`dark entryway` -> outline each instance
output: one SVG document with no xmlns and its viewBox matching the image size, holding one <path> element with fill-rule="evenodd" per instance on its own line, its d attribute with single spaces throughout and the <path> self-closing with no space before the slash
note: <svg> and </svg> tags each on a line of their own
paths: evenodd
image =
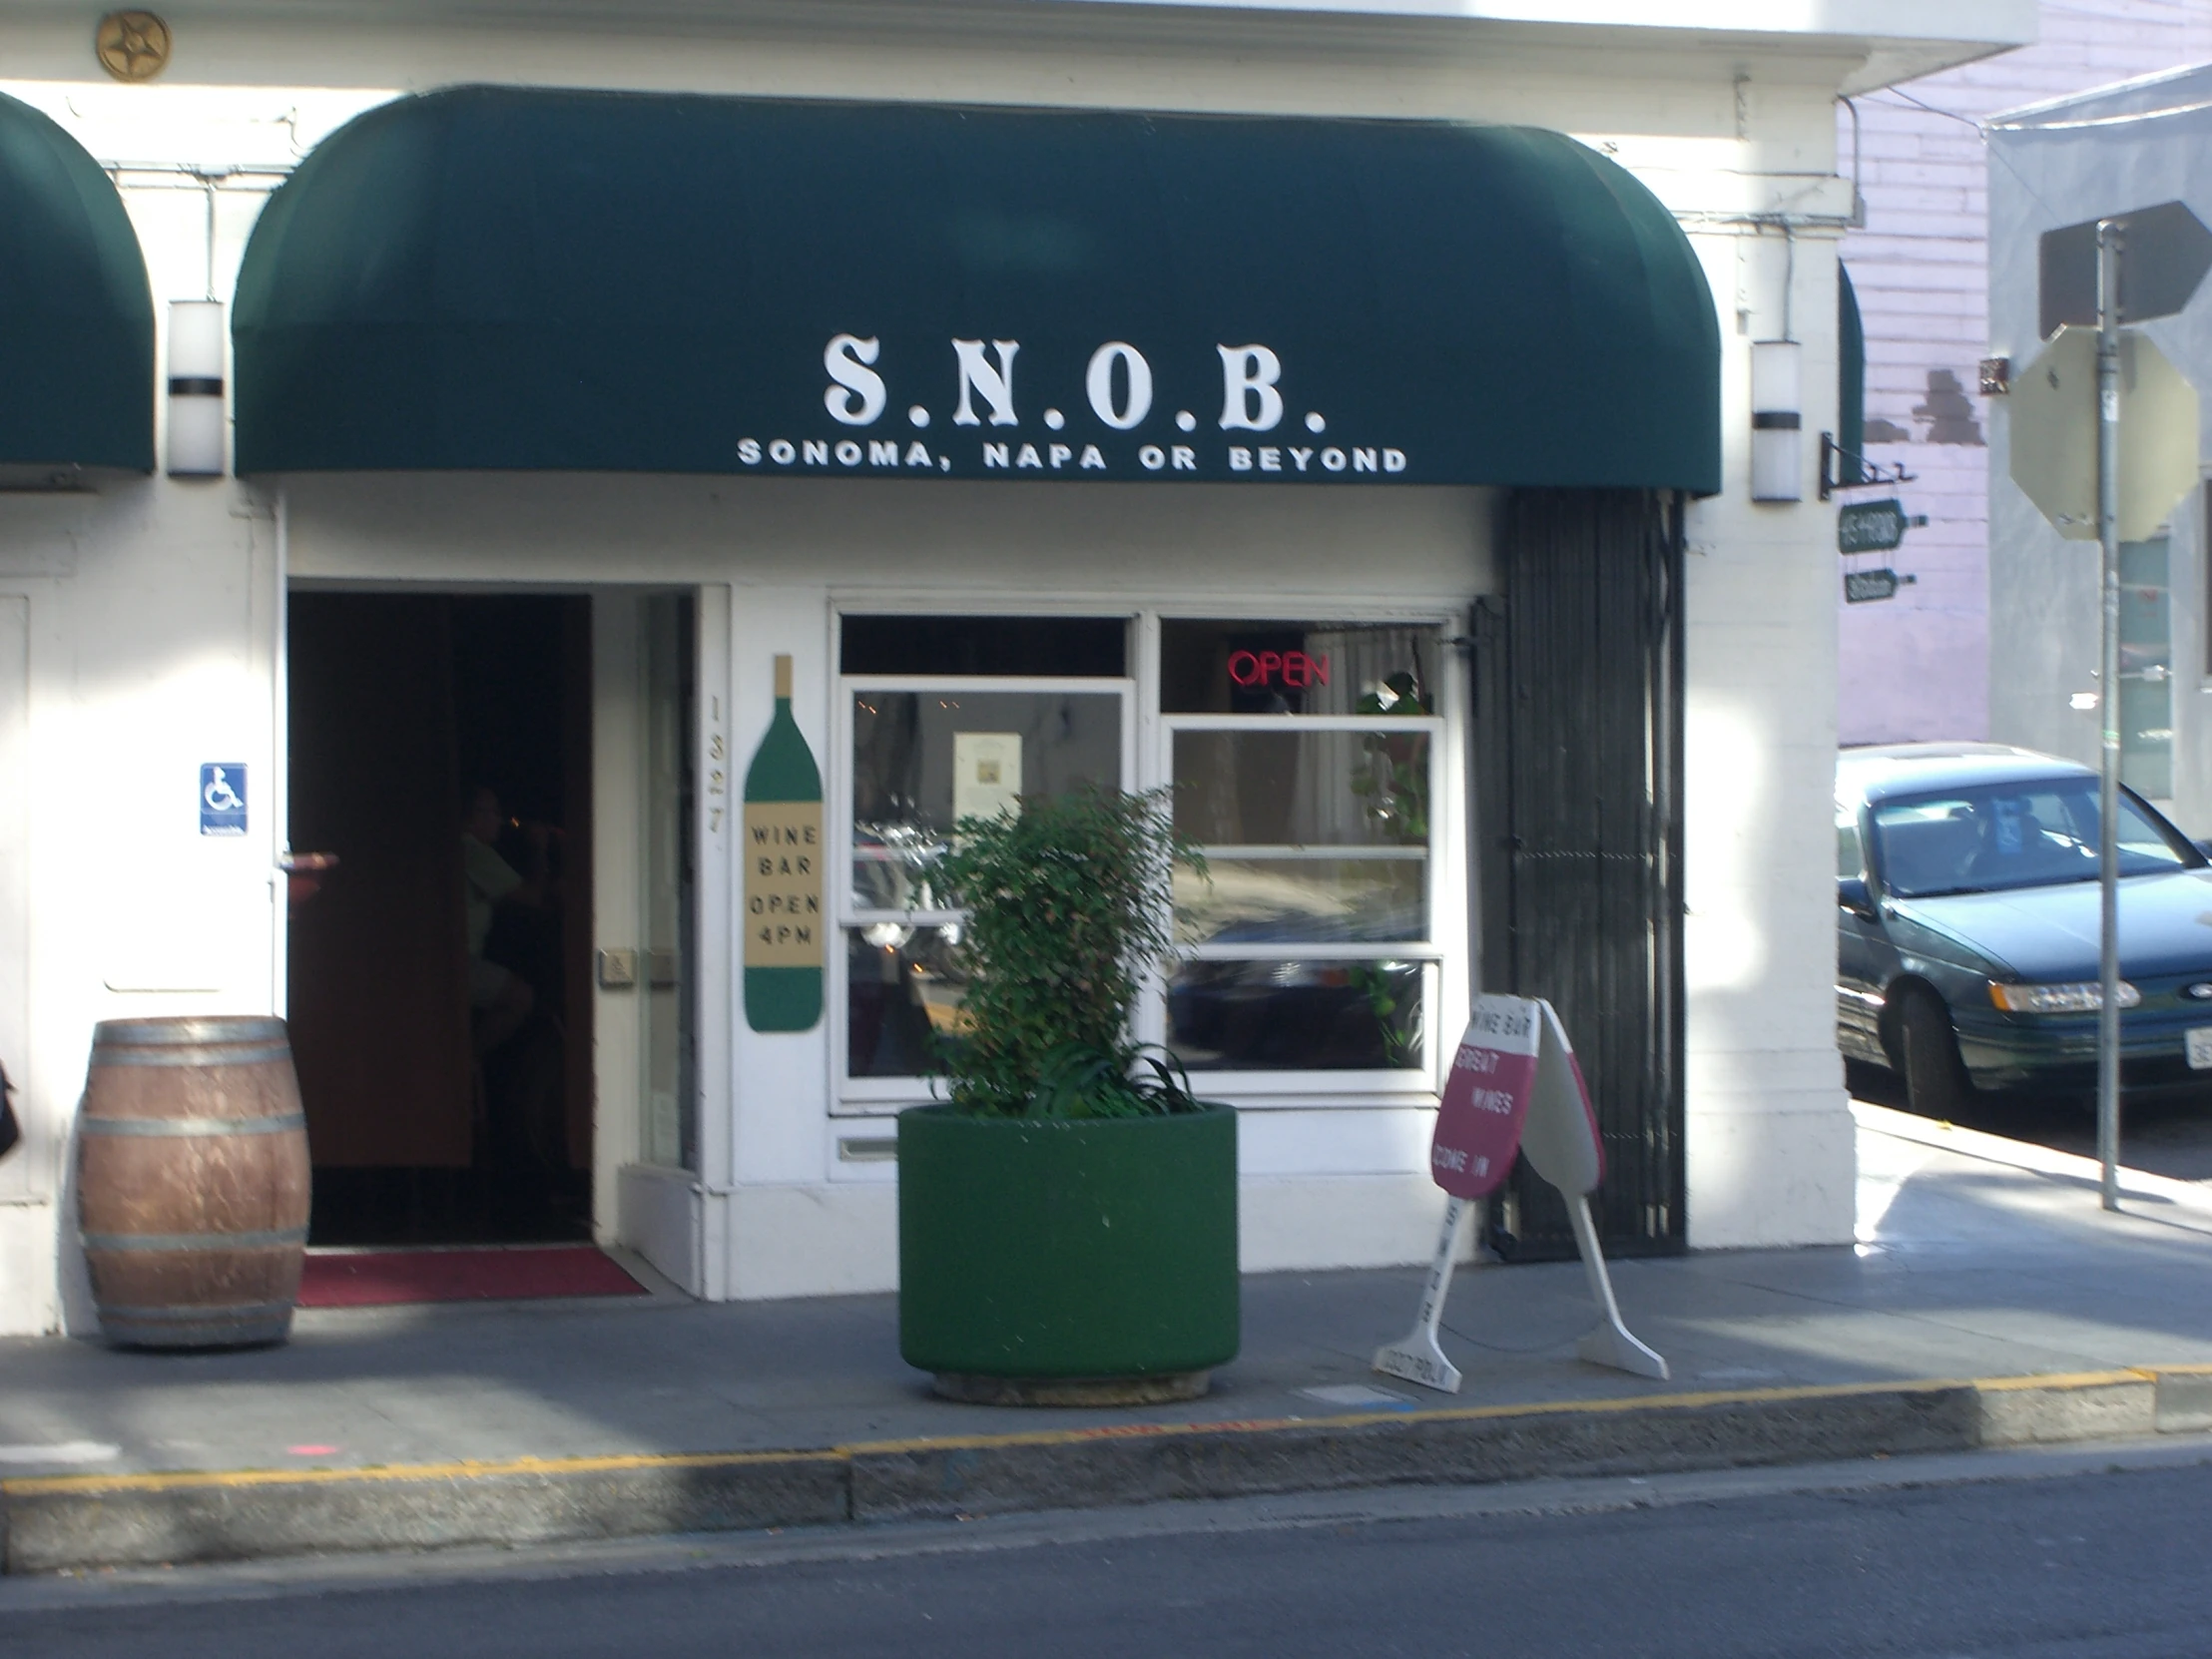
<svg viewBox="0 0 2212 1659">
<path fill-rule="evenodd" d="M 590 1237 L 591 1102 L 590 600 L 580 597 L 293 593 L 289 611 L 289 840 L 294 853 L 333 852 L 336 865 L 295 891 L 289 934 L 289 1016 L 314 1162 L 314 1245 L 574 1240 Z"/>
</svg>

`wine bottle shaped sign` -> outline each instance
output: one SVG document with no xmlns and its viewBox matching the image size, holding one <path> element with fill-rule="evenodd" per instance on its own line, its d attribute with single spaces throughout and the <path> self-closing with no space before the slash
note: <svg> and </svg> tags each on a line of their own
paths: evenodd
<svg viewBox="0 0 2212 1659">
<path fill-rule="evenodd" d="M 810 1031 L 821 1019 L 824 1004 L 823 804 L 820 770 L 792 715 L 793 658 L 782 654 L 774 658 L 776 713 L 749 766 L 744 789 L 742 833 L 744 864 L 744 995 L 748 1025 L 762 1032 Z"/>
</svg>

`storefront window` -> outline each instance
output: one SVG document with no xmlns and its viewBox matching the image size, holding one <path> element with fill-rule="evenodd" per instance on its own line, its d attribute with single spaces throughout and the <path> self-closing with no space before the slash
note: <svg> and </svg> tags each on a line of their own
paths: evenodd
<svg viewBox="0 0 2212 1659">
<path fill-rule="evenodd" d="M 1189 955 L 1171 977 L 1166 1007 L 1168 1045 L 1193 1069 L 1237 1071 L 1411 1070 L 1425 1065 L 1434 961 L 1431 804 L 1440 725 L 1432 705 L 1433 629 L 1176 620 L 1162 623 L 1161 695 L 1177 828 L 1206 848 L 1211 879 L 1182 878 L 1177 891 L 1178 933 Z"/>
<path fill-rule="evenodd" d="M 1121 777 L 1124 696 L 1116 692 L 974 690 L 964 684 L 922 691 L 869 688 L 851 691 L 851 792 L 854 900 L 863 909 L 899 911 L 936 908 L 925 871 L 961 817 L 993 817 L 1022 794 L 1059 795 L 1087 783 L 1113 788 Z"/>
<path fill-rule="evenodd" d="M 1175 925 L 1182 952 L 1159 996 L 1137 1011 L 1137 1030 L 1235 1093 L 1239 1073 L 1260 1090 L 1298 1089 L 1298 1074 L 1329 1073 L 1340 1087 L 1416 1088 L 1432 1063 L 1443 955 L 1435 913 L 1456 884 L 1437 882 L 1434 811 L 1445 744 L 1435 689 L 1442 629 L 1429 625 L 1171 618 L 1158 622 L 1157 682 L 1120 672 L 1138 658 L 1127 619 L 846 616 L 840 641 L 842 790 L 849 844 L 842 894 L 841 1098 L 849 1110 L 883 1109 L 925 1096 L 942 1040 L 961 1031 L 960 916 L 931 885 L 930 870 L 962 817 L 1000 812 L 1024 795 L 1172 784 L 1175 826 L 1206 850 L 1211 878 L 1178 875 Z M 1150 702 L 1159 716 L 1138 768 L 1138 710 Z"/>
<path fill-rule="evenodd" d="M 1168 996 L 1170 1043 L 1177 1055 L 1192 1069 L 1281 1070 L 1371 1070 L 1414 1067 L 1421 1064 L 1426 970 L 1422 964 L 1398 961 L 1201 960 L 1184 964 L 1171 981 Z"/>
<path fill-rule="evenodd" d="M 1186 943 L 1293 937 L 1309 941 L 1415 941 L 1427 938 L 1427 789 L 1430 739 L 1427 731 L 1399 730 L 1385 736 L 1340 729 L 1309 732 L 1179 730 L 1172 739 L 1176 827 L 1209 849 L 1211 882 L 1186 881 L 1179 895 L 1179 930 Z"/>
<path fill-rule="evenodd" d="M 1437 629 L 1387 625 L 1164 619 L 1161 624 L 1160 708 L 1164 714 L 1309 715 L 1432 713 Z"/>
<path fill-rule="evenodd" d="M 840 622 L 839 671 L 852 676 L 1001 677 L 1080 679 L 1120 679 L 1126 674 L 1129 622 L 1125 617 L 847 615 Z"/>
<path fill-rule="evenodd" d="M 1086 786 L 1119 789 L 1129 776 L 1133 728 L 1130 684 L 1118 676 L 1125 662 L 1126 618 L 846 617 L 842 641 L 845 790 L 850 851 L 843 902 L 844 964 L 843 1048 L 847 1098 L 915 1092 L 935 1066 L 937 1040 L 960 1030 L 962 981 L 955 958 L 960 918 L 933 887 L 929 872 L 962 818 L 996 816 L 1026 796 L 1062 794 Z"/>
<path fill-rule="evenodd" d="M 937 1037 L 957 1035 L 962 1029 L 961 994 L 965 984 L 954 958 L 958 924 L 919 927 L 881 920 L 846 930 L 847 1008 L 846 1033 L 847 1075 L 857 1078 L 911 1078 L 932 1070 Z"/>
</svg>

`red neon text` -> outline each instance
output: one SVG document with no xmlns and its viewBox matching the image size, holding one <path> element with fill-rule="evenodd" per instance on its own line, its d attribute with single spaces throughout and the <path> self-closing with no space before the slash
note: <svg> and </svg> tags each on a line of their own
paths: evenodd
<svg viewBox="0 0 2212 1659">
<path fill-rule="evenodd" d="M 1279 685 L 1297 689 L 1329 685 L 1329 657 L 1325 654 L 1316 657 L 1297 650 L 1285 652 L 1240 650 L 1231 654 L 1227 661 L 1228 674 L 1236 685 L 1247 688 Z"/>
</svg>

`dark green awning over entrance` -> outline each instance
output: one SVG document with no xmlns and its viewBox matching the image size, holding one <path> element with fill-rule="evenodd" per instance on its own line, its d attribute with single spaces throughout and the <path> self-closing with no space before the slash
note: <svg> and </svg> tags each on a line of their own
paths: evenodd
<svg viewBox="0 0 2212 1659">
<path fill-rule="evenodd" d="M 96 466 L 148 471 L 154 466 L 154 322 L 149 285 L 140 246 L 114 186 L 95 161 L 58 124 L 26 104 L 0 94 L 0 466 Z"/>
<path fill-rule="evenodd" d="M 320 145 L 268 204 L 242 268 L 235 317 L 240 470 L 500 468 L 1087 479 L 1204 479 L 1719 488 L 1719 327 L 1703 273 L 1672 216 L 1617 164 L 1553 132 L 1454 125 L 850 104 L 465 87 L 368 111 Z"/>
</svg>

